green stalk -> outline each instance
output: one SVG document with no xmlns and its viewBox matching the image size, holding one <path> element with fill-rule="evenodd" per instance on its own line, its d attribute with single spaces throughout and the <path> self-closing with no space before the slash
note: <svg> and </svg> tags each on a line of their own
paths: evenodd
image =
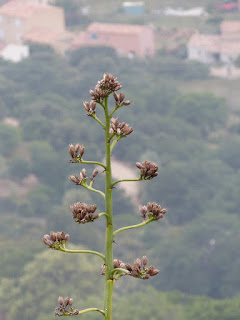
<svg viewBox="0 0 240 320">
<path fill-rule="evenodd" d="M 108 100 L 109 99 L 105 98 L 105 103 L 104 107 L 105 113 L 105 147 L 106 165 L 105 188 L 105 211 L 107 215 L 106 227 L 105 248 L 105 263 L 106 267 L 105 272 L 105 279 L 104 302 L 104 309 L 105 315 L 104 320 L 112 320 L 112 300 L 113 286 L 114 280 L 112 279 L 113 265 L 113 222 L 112 199 L 112 184 L 111 161 L 111 153 L 110 144 L 111 140 L 109 132 L 110 126 L 110 116 L 108 112 Z"/>
</svg>

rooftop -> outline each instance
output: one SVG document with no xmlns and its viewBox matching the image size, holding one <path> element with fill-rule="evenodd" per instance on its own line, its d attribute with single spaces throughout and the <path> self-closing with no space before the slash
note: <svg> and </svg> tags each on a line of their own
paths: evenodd
<svg viewBox="0 0 240 320">
<path fill-rule="evenodd" d="M 39 43 L 50 44 L 54 42 L 56 40 L 71 40 L 73 37 L 72 33 L 68 32 L 57 32 L 47 29 L 41 29 L 37 28 L 39 29 L 33 29 L 23 35 L 22 38 L 27 41 L 35 42 Z"/>
<path fill-rule="evenodd" d="M 120 24 L 101 23 L 93 22 L 95 23 L 91 23 L 87 29 L 88 32 L 97 32 L 106 33 L 125 34 L 140 34 L 145 30 L 150 28 L 149 26 L 141 25 Z"/>
<path fill-rule="evenodd" d="M 36 13 L 48 8 L 52 8 L 53 7 L 45 4 L 32 3 L 30 2 L 26 2 L 14 1 L 14 0 L 6 3 L 2 6 L 0 8 L 0 15 L 5 15 L 10 17 L 23 18 L 27 18 L 31 16 Z"/>
</svg>

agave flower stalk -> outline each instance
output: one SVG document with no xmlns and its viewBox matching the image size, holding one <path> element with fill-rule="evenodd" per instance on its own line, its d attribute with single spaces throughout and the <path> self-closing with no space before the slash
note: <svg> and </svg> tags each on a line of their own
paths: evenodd
<svg viewBox="0 0 240 320">
<path fill-rule="evenodd" d="M 104 169 L 105 175 L 105 192 L 92 187 L 98 172 L 96 168 L 92 171 L 92 176 L 88 179 L 85 167 L 77 174 L 72 175 L 68 178 L 75 184 L 100 195 L 103 199 L 105 203 L 105 212 L 95 213 L 97 207 L 95 204 L 89 205 L 83 202 L 78 202 L 69 206 L 75 222 L 79 224 L 83 224 L 93 222 L 98 218 L 105 217 L 106 222 L 105 243 L 105 250 L 104 254 L 93 250 L 72 250 L 65 248 L 70 236 L 62 232 L 51 232 L 50 235 L 46 234 L 42 240 L 49 248 L 66 253 L 85 253 L 95 255 L 102 259 L 101 274 L 105 276 L 105 281 L 103 309 L 93 307 L 80 310 L 73 308 L 73 299 L 68 297 L 59 297 L 58 302 L 59 306 L 55 309 L 55 315 L 60 316 L 71 316 L 78 315 L 89 312 L 100 312 L 105 320 L 112 320 L 112 299 L 114 282 L 122 277 L 129 276 L 145 280 L 157 274 L 160 271 L 152 266 L 147 267 L 147 257 L 143 255 L 142 259 L 137 258 L 132 265 L 113 258 L 113 249 L 114 237 L 121 232 L 135 228 L 143 227 L 153 221 L 157 221 L 164 217 L 167 210 L 155 202 L 149 203 L 145 206 L 140 205 L 139 208 L 143 221 L 139 224 L 123 227 L 114 231 L 113 210 L 112 199 L 114 186 L 118 183 L 128 181 L 133 181 L 150 180 L 158 175 L 158 166 L 151 161 L 137 162 L 136 166 L 140 171 L 138 179 L 122 179 L 113 181 L 112 177 L 111 160 L 111 156 L 113 149 L 121 139 L 131 134 L 134 130 L 127 123 L 119 121 L 119 118 L 113 118 L 114 113 L 120 108 L 128 106 L 132 103 L 125 99 L 125 95 L 122 91 L 120 94 L 115 93 L 123 87 L 114 76 L 110 74 L 104 74 L 103 79 L 98 82 L 94 90 L 90 90 L 91 99 L 90 103 L 85 100 L 83 104 L 88 116 L 95 120 L 104 129 L 105 149 L 105 163 L 94 161 L 84 160 L 85 146 L 78 144 L 69 144 L 70 163 L 93 164 L 100 166 Z M 96 116 L 97 104 L 103 109 L 105 120 L 103 122 Z M 108 98 L 112 94 L 115 100 L 115 107 L 109 109 L 108 102 Z"/>
</svg>

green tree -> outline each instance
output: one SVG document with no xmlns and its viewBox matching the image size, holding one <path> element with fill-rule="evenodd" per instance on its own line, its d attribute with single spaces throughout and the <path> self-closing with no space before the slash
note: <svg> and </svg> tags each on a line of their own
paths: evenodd
<svg viewBox="0 0 240 320">
<path fill-rule="evenodd" d="M 18 128 L 2 123 L 0 125 L 0 146 L 1 154 L 6 157 L 8 157 L 13 154 L 14 151 L 18 146 L 21 140 L 21 130 Z"/>
</svg>

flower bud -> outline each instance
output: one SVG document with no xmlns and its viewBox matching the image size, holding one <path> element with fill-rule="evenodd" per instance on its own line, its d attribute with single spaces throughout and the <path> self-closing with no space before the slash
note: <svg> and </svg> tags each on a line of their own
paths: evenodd
<svg viewBox="0 0 240 320">
<path fill-rule="evenodd" d="M 88 178 L 87 177 L 86 169 L 84 169 L 86 168 L 82 169 L 81 173 L 83 178 L 84 179 Z"/>
<path fill-rule="evenodd" d="M 120 93 L 119 97 L 119 101 L 120 103 L 124 100 L 125 96 L 126 95 L 122 92 L 123 93 Z"/>
<path fill-rule="evenodd" d="M 51 230 L 50 235 L 51 240 L 56 241 L 56 233 L 52 231 Z"/>
<path fill-rule="evenodd" d="M 62 239 L 62 232 L 57 232 L 57 233 L 56 237 L 58 241 L 61 241 Z"/>
<path fill-rule="evenodd" d="M 90 108 L 89 104 L 86 100 L 85 102 L 84 100 L 83 105 L 85 109 L 85 110 L 89 112 Z"/>
<path fill-rule="evenodd" d="M 141 269 L 141 266 L 142 264 L 140 259 L 136 259 L 134 262 L 134 267 L 138 267 L 137 268 Z"/>
<path fill-rule="evenodd" d="M 79 153 L 80 151 L 80 156 L 82 157 L 85 151 L 85 147 L 84 146 L 80 146 Z"/>
<path fill-rule="evenodd" d="M 137 168 L 142 169 L 143 167 L 143 165 L 139 162 L 137 162 L 136 165 Z"/>
<path fill-rule="evenodd" d="M 59 296 L 58 301 L 59 305 L 63 305 L 64 301 L 63 297 L 61 296 Z"/>
<path fill-rule="evenodd" d="M 65 306 L 68 306 L 70 298 L 68 297 L 66 297 L 64 301 Z"/>
<path fill-rule="evenodd" d="M 65 239 L 63 240 L 68 241 L 69 241 L 70 236 L 68 235 L 70 234 L 65 234 Z"/>
<path fill-rule="evenodd" d="M 123 104 L 124 105 L 126 106 L 131 104 L 131 101 L 127 100 L 129 101 L 124 101 Z"/>
<path fill-rule="evenodd" d="M 79 314 L 79 310 L 77 309 L 75 309 L 72 314 L 73 315 L 78 315 Z"/>
<path fill-rule="evenodd" d="M 72 158 L 74 158 L 75 153 L 75 149 L 73 144 L 70 144 L 69 147 L 69 152 Z"/>
<path fill-rule="evenodd" d="M 113 95 L 116 102 L 120 101 L 119 100 L 119 95 L 115 92 L 114 91 Z"/>
<path fill-rule="evenodd" d="M 94 169 L 92 174 L 93 178 L 97 176 L 98 175 L 98 171 L 96 167 L 95 169 Z"/>
<path fill-rule="evenodd" d="M 142 257 L 142 261 L 144 268 L 147 264 L 147 257 L 145 256 Z"/>
</svg>

